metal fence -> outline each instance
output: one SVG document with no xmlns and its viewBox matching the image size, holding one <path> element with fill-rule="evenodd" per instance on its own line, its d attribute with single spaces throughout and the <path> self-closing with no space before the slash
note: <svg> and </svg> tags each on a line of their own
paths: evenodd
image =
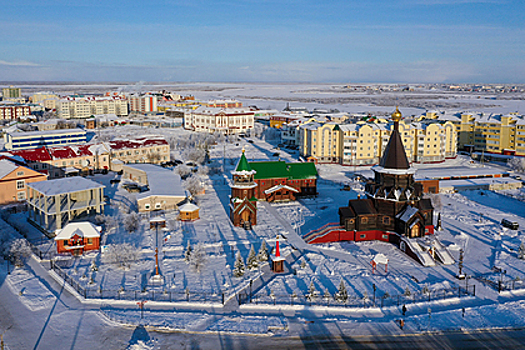
<svg viewBox="0 0 525 350">
<path fill-rule="evenodd" d="M 182 291 L 156 290 L 124 290 L 126 289 L 115 290 L 103 289 L 93 284 L 93 287 L 87 286 L 83 286 L 70 276 L 55 263 L 51 259 L 50 264 L 52 269 L 81 295 L 86 299 L 100 299 L 121 300 L 140 301 L 145 300 L 152 301 L 175 302 L 190 302 L 213 303 L 219 303 L 224 304 L 225 298 L 224 292 L 216 293 L 211 293 L 193 292 L 189 290 Z"/>
<path fill-rule="evenodd" d="M 471 276 L 475 279 L 499 292 L 504 291 L 509 291 L 516 290 L 525 289 L 525 281 L 518 278 L 512 278 L 507 275 L 505 271 L 500 270 L 496 269 L 495 272 L 492 272 Z"/>
<path fill-rule="evenodd" d="M 371 307 L 384 307 L 406 305 L 415 303 L 436 301 L 451 298 L 470 296 L 475 296 L 475 285 L 462 287 L 414 292 L 409 294 L 393 295 L 386 294 L 382 295 L 365 295 L 364 297 L 350 296 L 343 298 L 328 294 L 324 295 L 315 293 L 312 297 L 308 294 L 266 294 L 258 293 L 252 296 L 247 292 L 239 293 L 239 304 L 245 304 L 249 303 L 273 305 L 298 305 L 321 306 L 344 307 L 358 307 L 362 308 Z"/>
</svg>

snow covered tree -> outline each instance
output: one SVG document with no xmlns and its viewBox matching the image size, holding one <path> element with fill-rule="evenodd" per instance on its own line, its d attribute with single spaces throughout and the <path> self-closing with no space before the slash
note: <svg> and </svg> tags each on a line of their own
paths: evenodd
<svg viewBox="0 0 525 350">
<path fill-rule="evenodd" d="M 192 270 L 198 273 L 201 273 L 204 269 L 205 268 L 207 259 L 206 258 L 206 253 L 204 248 L 199 244 L 194 251 L 194 252 L 190 254 L 189 263 Z"/>
<path fill-rule="evenodd" d="M 234 266 L 233 275 L 236 277 L 241 277 L 244 275 L 245 271 L 245 265 L 242 257 L 240 253 L 241 252 L 237 252 L 236 260 Z"/>
<path fill-rule="evenodd" d="M 508 160 L 507 165 L 513 170 L 519 172 L 525 172 L 525 158 L 517 157 L 511 158 L 513 159 Z"/>
<path fill-rule="evenodd" d="M 120 244 L 110 244 L 106 252 L 104 253 L 103 257 L 108 263 L 116 265 L 121 268 L 130 268 L 132 263 L 139 259 L 140 253 L 139 249 L 128 243 L 124 243 Z"/>
<path fill-rule="evenodd" d="M 178 174 L 184 179 L 190 175 L 191 173 L 191 169 L 187 166 L 183 164 L 179 164 L 181 165 L 176 166 L 174 170 L 173 171 L 177 174 Z"/>
<path fill-rule="evenodd" d="M 23 266 L 32 253 L 31 249 L 28 242 L 24 239 L 15 239 L 10 243 L 9 253 L 13 262 L 17 266 Z"/>
<path fill-rule="evenodd" d="M 189 191 L 192 196 L 196 196 L 198 194 L 202 193 L 203 189 L 204 189 L 198 176 L 191 176 L 186 180 L 184 184 L 185 188 Z"/>
<path fill-rule="evenodd" d="M 328 289 L 325 289 L 325 293 L 324 293 L 323 297 L 327 303 L 330 300 L 331 296 L 330 291 L 329 293 Z"/>
<path fill-rule="evenodd" d="M 315 286 L 313 281 L 311 281 L 308 292 L 307 296 L 306 296 L 309 301 L 311 301 L 315 300 L 317 296 L 317 292 L 315 288 Z"/>
<path fill-rule="evenodd" d="M 519 247 L 518 256 L 519 259 L 525 259 L 525 241 L 522 241 Z"/>
<path fill-rule="evenodd" d="M 269 257 L 268 249 L 266 244 L 265 240 L 263 240 L 260 248 L 257 255 L 257 258 L 259 262 L 263 262 L 268 261 Z"/>
<path fill-rule="evenodd" d="M 408 286 L 406 286 L 405 290 L 403 295 L 407 297 L 409 297 L 411 294 L 411 292 Z"/>
<path fill-rule="evenodd" d="M 188 263 L 189 263 L 191 258 L 192 252 L 192 247 L 190 243 L 190 241 L 189 240 L 184 254 L 184 260 Z"/>
<path fill-rule="evenodd" d="M 92 271 L 98 271 L 98 268 L 94 259 L 91 264 L 90 269 Z"/>
<path fill-rule="evenodd" d="M 139 229 L 140 223 L 140 217 L 137 213 L 133 212 L 132 213 L 125 215 L 123 221 L 124 228 L 130 233 L 135 231 Z"/>
<path fill-rule="evenodd" d="M 184 153 L 184 155 L 183 155 L 186 160 L 194 162 L 198 164 L 203 164 L 205 160 L 206 154 L 206 153 L 205 149 L 199 148 L 195 148 L 191 149 L 187 149 Z"/>
<path fill-rule="evenodd" d="M 340 302 L 346 302 L 347 298 L 348 300 L 348 295 L 345 284 L 343 279 L 341 279 L 341 280 L 338 291 L 336 295 L 336 300 Z"/>
<path fill-rule="evenodd" d="M 250 269 L 254 269 L 258 267 L 258 263 L 255 251 L 252 245 L 251 244 L 249 255 L 247 261 L 247 267 Z"/>
</svg>

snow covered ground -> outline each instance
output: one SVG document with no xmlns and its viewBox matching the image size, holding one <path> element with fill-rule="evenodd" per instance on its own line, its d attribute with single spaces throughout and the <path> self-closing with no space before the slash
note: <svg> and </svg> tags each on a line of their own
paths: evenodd
<svg viewBox="0 0 525 350">
<path fill-rule="evenodd" d="M 102 339 L 117 348 L 140 349 L 156 348 L 169 339 L 142 327 L 148 325 L 166 332 L 179 331 L 206 334 L 251 334 L 261 336 L 293 336 L 309 331 L 325 332 L 334 336 L 342 334 L 367 335 L 374 333 L 374 326 L 390 334 L 418 333 L 464 329 L 521 327 L 525 322 L 525 261 L 518 258 L 519 247 L 524 238 L 525 202 L 515 199 L 524 191 L 471 191 L 439 195 L 436 211 L 441 213 L 443 230 L 436 233 L 458 262 L 461 248 L 464 252 L 464 271 L 470 278 L 461 281 L 456 278 L 458 265 L 441 265 L 425 268 L 386 242 L 346 242 L 309 246 L 300 239 L 302 235 L 325 224 L 338 221 L 337 209 L 364 192 L 364 185 L 353 179 L 354 171 L 365 173 L 368 169 L 330 165 L 319 165 L 318 197 L 290 203 L 259 203 L 258 208 L 258 224 L 248 231 L 231 226 L 228 203 L 230 173 L 244 148 L 249 160 L 277 160 L 273 155 L 277 151 L 281 159 L 296 161 L 299 154 L 274 149 L 278 141 L 253 139 L 253 144 L 239 138 L 211 147 L 209 168 L 225 168 L 221 174 L 200 175 L 205 187 L 205 194 L 196 196 L 201 218 L 195 222 L 179 223 L 176 213 L 165 212 L 169 233 L 161 233 L 160 273 L 165 277 L 163 284 L 151 284 L 149 278 L 155 272 L 154 246 L 156 233 L 148 228 L 149 215 L 142 215 L 139 228 L 129 234 L 121 221 L 134 207 L 135 196 L 123 189 L 121 184 L 110 182 L 119 176 L 112 173 L 89 178 L 106 186 L 105 194 L 109 197 L 105 213 L 118 223 L 104 232 L 103 244 L 132 243 L 140 252 L 140 258 L 125 270 L 107 262 L 103 253 L 90 253 L 78 258 L 61 257 L 57 262 L 68 276 L 90 292 L 91 299 L 81 301 L 64 295 L 73 291 L 43 269 L 50 265 L 32 260 L 26 268 L 13 270 L 7 275 L 7 264 L 0 260 L 0 311 L 11 316 L 0 318 L 0 330 L 15 348 L 32 348 L 39 342 L 52 345 L 52 335 L 64 335 L 63 330 L 76 322 L 85 324 L 90 333 L 105 328 Z M 228 83 L 207 91 L 197 84 L 184 90 L 201 98 L 238 98 L 250 104 L 281 109 L 286 102 L 269 97 L 319 96 L 319 91 L 329 87 L 321 84 L 306 92 L 304 86 L 251 86 L 223 89 Z M 279 233 L 283 252 L 288 258 L 285 274 L 273 276 L 264 263 L 237 279 L 232 273 L 237 252 L 246 260 L 252 245 L 257 252 L 264 239 L 271 251 Z M 181 129 L 158 129 L 128 126 L 100 131 L 98 137 L 162 134 L 169 139 L 190 138 L 190 133 Z M 39 231 L 25 221 L 24 213 L 10 214 L 9 221 L 25 232 L 28 238 L 45 252 L 53 251 L 53 242 L 45 240 Z M 183 258 L 188 243 L 205 251 L 205 268 L 198 273 Z M 371 108 L 391 111 L 393 107 L 354 103 L 351 107 L 343 103 L 309 103 L 308 107 L 351 109 Z M 389 258 L 388 273 L 380 266 L 374 274 L 370 262 L 379 252 Z M 441 169 L 477 166 L 465 163 L 467 158 L 459 157 L 436 166 Z M 476 295 L 458 297 L 446 293 L 467 285 L 476 287 Z M 23 341 L 24 319 L 28 320 L 35 316 L 29 323 L 42 332 Z M 333 300 L 343 280 L 349 297 L 346 304 Z M 499 224 L 503 218 L 518 222 L 521 228 L 516 231 L 505 229 Z M 238 306 L 239 293 L 249 293 L 250 280 L 253 284 L 252 304 L 246 299 Z M 73 338 L 84 345 L 102 344 L 84 335 Z M 406 304 L 405 329 L 401 331 L 396 320 L 403 319 L 401 305 Z M 124 343 L 110 340 L 111 332 L 128 338 Z M 148 299 L 142 316 L 135 300 Z M 12 316 L 17 304 L 22 306 L 21 321 Z M 499 282 L 516 290 L 498 292 L 496 288 Z M 523 109 L 522 101 L 507 103 L 508 108 Z M 175 148 L 174 158 L 184 159 L 184 150 Z M 316 296 L 314 300 L 305 299 L 313 284 Z M 433 169 L 436 165 L 415 165 L 419 169 Z M 341 191 L 342 184 L 350 184 L 352 191 Z M 430 290 L 431 301 L 419 298 Z M 174 302 L 153 301 L 167 299 L 171 296 Z M 387 306 L 379 308 L 381 301 Z"/>
</svg>

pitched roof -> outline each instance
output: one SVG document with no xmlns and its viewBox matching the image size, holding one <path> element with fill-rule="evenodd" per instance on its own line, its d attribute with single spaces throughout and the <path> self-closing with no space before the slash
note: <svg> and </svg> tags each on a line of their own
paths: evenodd
<svg viewBox="0 0 525 350">
<path fill-rule="evenodd" d="M 49 161 L 53 159 L 45 146 L 42 147 L 33 149 L 23 150 L 16 150 L 10 151 L 10 153 L 16 156 L 22 157 L 24 159 L 29 162 L 36 162 Z"/>
<path fill-rule="evenodd" d="M 149 190 L 136 195 L 137 200 L 153 196 L 168 196 L 181 197 L 182 199 L 186 198 L 186 192 L 182 186 L 180 175 L 168 169 L 163 168 L 157 165 L 149 164 L 126 164 L 126 167 L 137 169 L 146 172 Z"/>
<path fill-rule="evenodd" d="M 356 200 L 351 200 L 349 201 L 349 205 L 357 215 L 372 215 L 377 214 L 377 212 L 375 208 L 371 199 L 354 199 Z"/>
<path fill-rule="evenodd" d="M 19 167 L 18 165 L 6 159 L 1 159 L 0 162 L 0 179 L 2 179 L 3 178 L 11 173 Z"/>
<path fill-rule="evenodd" d="M 318 174 L 314 163 L 287 163 L 284 161 L 267 161 L 265 162 L 250 162 L 249 164 L 253 170 L 257 172 L 254 177 L 256 179 L 281 178 L 286 178 L 294 180 L 301 179 L 307 179 L 316 178 Z"/>
<path fill-rule="evenodd" d="M 110 147 L 112 150 L 127 149 L 132 149 L 139 148 L 145 146 L 164 145 L 168 145 L 168 142 L 161 136 L 147 136 L 134 139 L 113 140 L 109 142 Z"/>
<path fill-rule="evenodd" d="M 251 172 L 252 170 L 245 156 L 244 149 L 238 163 L 235 171 L 238 172 L 244 171 Z"/>
<path fill-rule="evenodd" d="M 68 240 L 76 234 L 81 237 L 88 238 L 93 238 L 100 237 L 101 226 L 96 226 L 89 222 L 71 222 L 66 225 L 63 229 L 59 231 L 57 235 L 54 239 L 57 240 Z"/>
<path fill-rule="evenodd" d="M 379 165 L 387 169 L 410 169 L 410 164 L 406 155 L 405 151 L 399 132 L 396 127 L 392 133 L 389 141 L 382 157 L 380 161 Z"/>
</svg>

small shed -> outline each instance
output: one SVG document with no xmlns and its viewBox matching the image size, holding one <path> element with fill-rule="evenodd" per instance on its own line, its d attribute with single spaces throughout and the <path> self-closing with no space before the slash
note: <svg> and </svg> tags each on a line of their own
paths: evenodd
<svg viewBox="0 0 525 350">
<path fill-rule="evenodd" d="M 278 235 L 276 242 L 275 251 L 273 256 L 271 256 L 271 268 L 274 273 L 283 273 L 284 271 L 284 264 L 285 258 L 281 256 L 280 251 L 280 246 L 279 237 Z"/>
<path fill-rule="evenodd" d="M 185 221 L 193 221 L 199 219 L 199 212 L 200 208 L 196 205 L 190 202 L 183 204 L 179 209 L 180 213 L 180 220 Z"/>
<path fill-rule="evenodd" d="M 54 239 L 57 247 L 57 254 L 66 253 L 68 252 L 74 255 L 79 255 L 87 251 L 96 250 L 100 249 L 100 239 L 101 227 L 88 222 L 73 222 L 68 224 L 62 230 L 57 230 L 57 234 Z"/>
</svg>

